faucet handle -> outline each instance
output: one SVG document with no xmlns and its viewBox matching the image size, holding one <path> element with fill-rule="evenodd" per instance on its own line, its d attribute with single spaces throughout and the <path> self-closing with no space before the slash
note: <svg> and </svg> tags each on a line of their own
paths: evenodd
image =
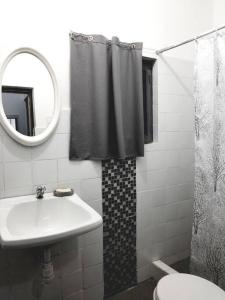
<svg viewBox="0 0 225 300">
<path fill-rule="evenodd" d="M 36 192 L 36 198 L 38 199 L 42 199 L 44 194 L 46 190 L 46 186 L 44 185 L 39 185 L 38 187 L 37 185 Z"/>
</svg>

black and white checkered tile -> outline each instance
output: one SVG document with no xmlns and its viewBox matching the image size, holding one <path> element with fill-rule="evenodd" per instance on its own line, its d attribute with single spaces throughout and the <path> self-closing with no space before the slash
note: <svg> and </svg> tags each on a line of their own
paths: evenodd
<svg viewBox="0 0 225 300">
<path fill-rule="evenodd" d="M 136 284 L 137 281 L 136 276 L 136 158 L 128 158 L 130 159 L 118 160 L 106 160 L 102 162 L 102 184 L 103 206 L 103 228 L 104 236 L 103 240 L 104 258 L 104 277 L 105 295 L 106 297 L 128 288 Z"/>
</svg>

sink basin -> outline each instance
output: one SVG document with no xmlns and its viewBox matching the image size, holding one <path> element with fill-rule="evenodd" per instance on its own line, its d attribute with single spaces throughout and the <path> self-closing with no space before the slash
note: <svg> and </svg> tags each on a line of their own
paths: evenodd
<svg viewBox="0 0 225 300">
<path fill-rule="evenodd" d="M 34 195 L 10 198 L 0 200 L 0 242 L 3 247 L 8 247 L 13 246 L 24 247 L 50 244 L 72 236 L 88 232 L 98 227 L 102 224 L 102 219 L 100 215 L 76 195 L 65 197 L 56 197 L 49 193 L 50 194 L 45 194 L 43 199 L 36 199 Z"/>
</svg>

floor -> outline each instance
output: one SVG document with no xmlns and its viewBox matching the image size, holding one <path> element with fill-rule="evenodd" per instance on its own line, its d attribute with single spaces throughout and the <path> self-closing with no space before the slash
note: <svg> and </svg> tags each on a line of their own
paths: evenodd
<svg viewBox="0 0 225 300">
<path fill-rule="evenodd" d="M 139 284 L 135 287 L 123 292 L 109 298 L 106 299 L 108 300 L 153 300 L 153 293 L 155 286 L 156 285 L 154 281 L 150 279 Z"/>
<path fill-rule="evenodd" d="M 190 258 L 186 258 L 186 259 L 180 261 L 175 263 L 176 264 L 171 265 L 171 267 L 175 269 L 177 271 L 181 273 L 190 273 L 189 267 L 190 263 Z"/>
</svg>

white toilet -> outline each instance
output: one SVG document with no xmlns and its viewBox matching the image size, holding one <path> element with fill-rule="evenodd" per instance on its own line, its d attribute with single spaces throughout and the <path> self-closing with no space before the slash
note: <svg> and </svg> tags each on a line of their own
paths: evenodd
<svg viewBox="0 0 225 300">
<path fill-rule="evenodd" d="M 167 275 L 160 280 L 157 285 L 154 292 L 154 300 L 225 300 L 225 292 L 220 288 L 216 285 L 209 281 L 200 277 L 188 274 L 180 273 L 176 273 Z"/>
</svg>

